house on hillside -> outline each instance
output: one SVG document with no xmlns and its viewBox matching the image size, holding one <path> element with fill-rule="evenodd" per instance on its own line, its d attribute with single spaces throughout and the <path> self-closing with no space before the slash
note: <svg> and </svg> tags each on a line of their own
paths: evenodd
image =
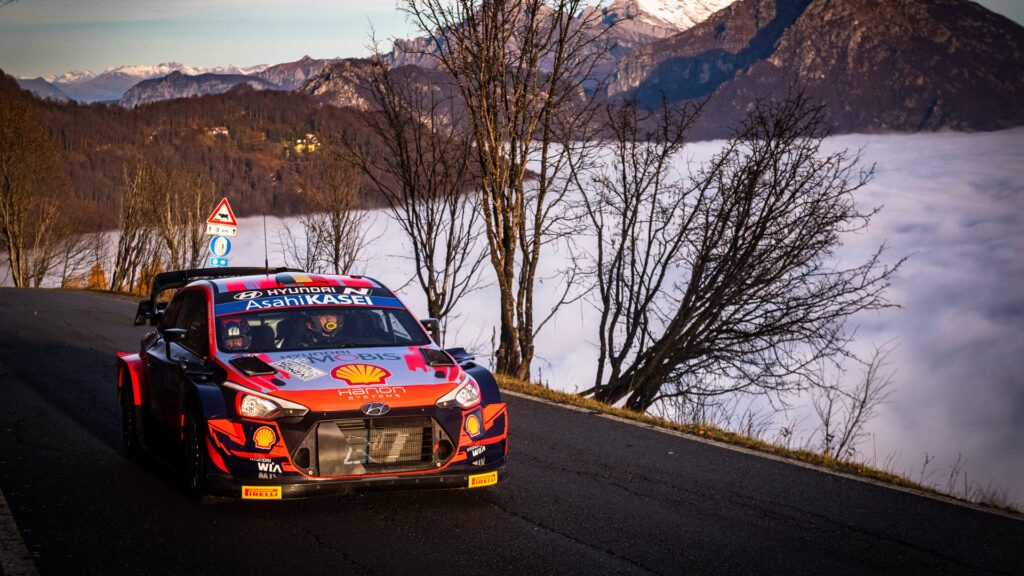
<svg viewBox="0 0 1024 576">
<path fill-rule="evenodd" d="M 304 138 L 297 139 L 294 145 L 294 149 L 297 153 L 308 152 L 315 152 L 320 145 L 319 141 L 316 135 L 307 133 Z"/>
</svg>

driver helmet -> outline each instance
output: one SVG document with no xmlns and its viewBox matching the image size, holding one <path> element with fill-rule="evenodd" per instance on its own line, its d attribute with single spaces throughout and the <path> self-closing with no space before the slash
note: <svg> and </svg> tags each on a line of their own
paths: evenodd
<svg viewBox="0 0 1024 576">
<path fill-rule="evenodd" d="M 338 333 L 343 323 L 341 316 L 337 311 L 333 310 L 314 311 L 311 316 L 311 327 L 317 335 L 323 338 L 327 338 L 332 337 Z"/>
<path fill-rule="evenodd" d="M 240 318 L 230 318 L 225 320 L 221 324 L 222 332 L 226 349 L 231 350 L 244 350 L 250 347 L 252 341 L 250 329 L 248 322 Z"/>
</svg>

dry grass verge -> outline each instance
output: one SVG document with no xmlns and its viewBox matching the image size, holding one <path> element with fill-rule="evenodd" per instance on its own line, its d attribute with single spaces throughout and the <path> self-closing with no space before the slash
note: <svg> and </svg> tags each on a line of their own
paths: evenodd
<svg viewBox="0 0 1024 576">
<path fill-rule="evenodd" d="M 882 482 L 931 494 L 940 495 L 1018 514 L 1023 513 L 1015 505 L 992 497 L 992 491 L 987 492 L 984 497 L 970 500 L 906 479 L 896 474 L 853 461 L 836 459 L 811 451 L 781 447 L 761 440 L 714 427 L 679 423 L 611 406 L 590 398 L 551 389 L 538 384 L 518 380 L 500 375 L 495 376 L 501 388 L 533 396 L 558 403 L 566 404 L 646 424 L 690 434 L 704 438 L 800 461 L 846 473 L 876 480 Z"/>
</svg>

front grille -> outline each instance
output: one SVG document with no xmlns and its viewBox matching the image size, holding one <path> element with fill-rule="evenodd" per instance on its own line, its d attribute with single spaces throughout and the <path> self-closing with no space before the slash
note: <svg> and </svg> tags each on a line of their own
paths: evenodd
<svg viewBox="0 0 1024 576">
<path fill-rule="evenodd" d="M 293 461 L 308 474 L 321 477 L 362 475 L 434 469 L 449 455 L 442 451 L 434 451 L 436 447 L 449 440 L 444 431 L 431 417 L 393 417 L 366 419 L 323 421 L 313 426 L 293 453 Z"/>
</svg>

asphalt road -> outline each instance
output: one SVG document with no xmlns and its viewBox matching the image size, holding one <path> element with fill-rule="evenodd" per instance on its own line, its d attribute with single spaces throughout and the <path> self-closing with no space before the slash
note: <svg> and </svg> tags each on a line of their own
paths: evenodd
<svg viewBox="0 0 1024 576">
<path fill-rule="evenodd" d="M 183 495 L 173 471 L 155 463 L 133 464 L 120 456 L 120 418 L 115 397 L 115 351 L 135 351 L 145 329 L 131 327 L 135 304 L 92 294 L 0 288 L 0 486 L 32 563 L 40 574 L 479 574 L 483 575 L 568 574 L 1024 574 L 1024 521 L 845 478 L 533 400 L 509 396 L 511 480 L 494 487 L 473 491 L 376 492 L 303 501 L 196 504 Z M 14 574 L 8 548 L 4 573 Z"/>
</svg>

